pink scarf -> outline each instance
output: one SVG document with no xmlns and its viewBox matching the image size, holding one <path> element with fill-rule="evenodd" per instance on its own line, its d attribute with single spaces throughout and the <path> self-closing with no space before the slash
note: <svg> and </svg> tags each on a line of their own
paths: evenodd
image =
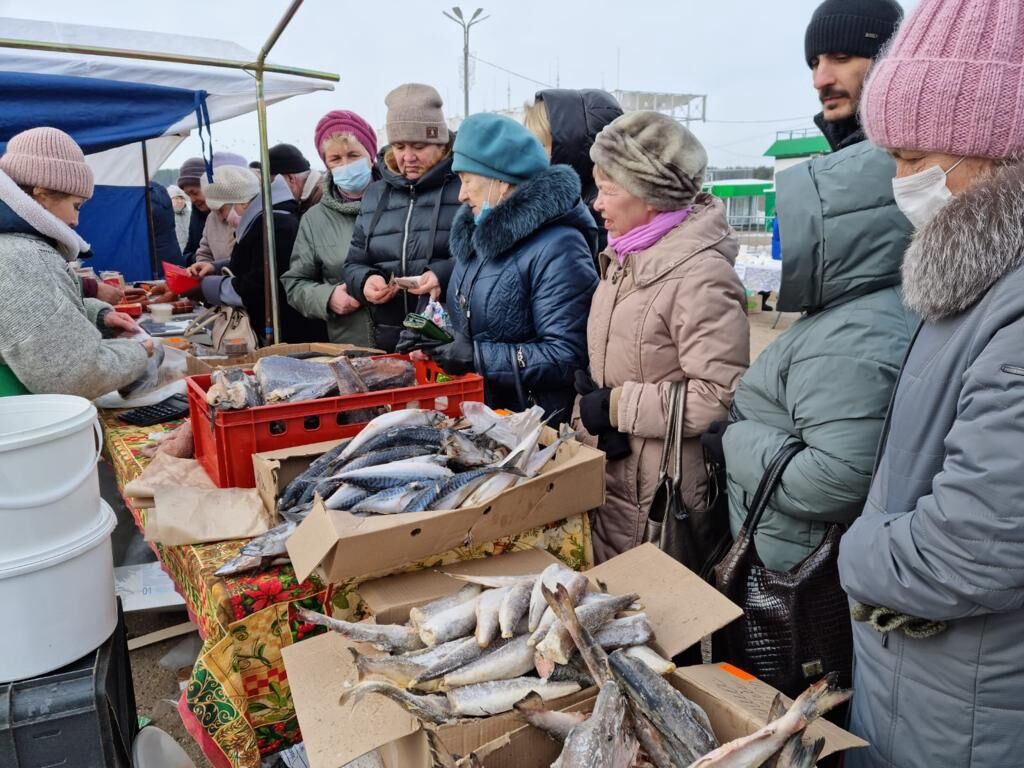
<svg viewBox="0 0 1024 768">
<path fill-rule="evenodd" d="M 659 241 L 671 230 L 686 220 L 692 211 L 692 206 L 680 210 L 658 213 L 649 223 L 635 228 L 619 236 L 612 236 L 608 237 L 608 243 L 616 253 L 620 266 L 626 255 L 643 251 L 651 247 Z"/>
</svg>

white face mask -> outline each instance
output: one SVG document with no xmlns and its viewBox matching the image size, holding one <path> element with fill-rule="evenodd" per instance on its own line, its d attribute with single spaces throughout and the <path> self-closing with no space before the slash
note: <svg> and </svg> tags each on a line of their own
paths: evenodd
<svg viewBox="0 0 1024 768">
<path fill-rule="evenodd" d="M 916 229 L 920 229 L 930 222 L 936 214 L 953 195 L 946 185 L 946 176 L 956 168 L 965 159 L 962 158 L 944 172 L 940 166 L 932 166 L 921 172 L 902 178 L 894 178 L 892 184 L 896 204 Z"/>
</svg>

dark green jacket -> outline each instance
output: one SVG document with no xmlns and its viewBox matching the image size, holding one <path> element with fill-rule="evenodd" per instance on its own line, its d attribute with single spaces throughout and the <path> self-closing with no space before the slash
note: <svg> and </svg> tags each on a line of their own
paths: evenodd
<svg viewBox="0 0 1024 768">
<path fill-rule="evenodd" d="M 287 294 L 288 303 L 305 317 L 326 320 L 328 336 L 331 343 L 371 346 L 372 335 L 369 313 L 365 307 L 349 315 L 338 315 L 327 307 L 331 294 L 337 286 L 344 283 L 342 272 L 347 258 L 356 219 L 361 209 L 361 201 L 345 201 L 336 190 L 330 174 L 324 174 L 322 200 L 306 212 L 301 221 L 292 254 L 290 269 L 280 277 Z"/>
<path fill-rule="evenodd" d="M 863 510 L 880 433 L 896 378 L 917 320 L 903 305 L 899 289 L 901 261 L 912 227 L 895 205 L 891 185 L 895 164 L 885 152 L 865 142 L 785 170 L 777 178 L 779 222 L 783 246 L 783 273 L 779 304 L 782 311 L 803 312 L 803 316 L 764 351 L 741 380 L 734 404 L 736 422 L 727 429 L 724 444 L 729 478 L 730 520 L 735 535 L 747 514 L 746 503 L 754 493 L 771 458 L 788 441 L 799 440 L 808 446 L 792 460 L 756 534 L 757 551 L 767 568 L 786 571 L 804 559 L 819 544 L 830 522 L 851 523 Z"/>
</svg>

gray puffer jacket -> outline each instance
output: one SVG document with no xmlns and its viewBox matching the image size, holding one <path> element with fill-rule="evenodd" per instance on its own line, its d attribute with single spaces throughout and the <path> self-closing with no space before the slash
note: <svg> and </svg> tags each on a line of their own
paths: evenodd
<svg viewBox="0 0 1024 768">
<path fill-rule="evenodd" d="M 846 768 L 1007 768 L 1024 764 L 1024 517 L 1024 168 L 1017 166 L 1002 171 L 951 201 L 916 237 L 906 256 L 903 273 L 906 300 L 925 320 L 904 365 L 888 419 L 887 434 L 864 512 L 843 538 L 839 565 L 842 584 L 852 599 L 948 625 L 940 635 L 913 640 L 895 632 L 884 638 L 868 625 L 854 625 L 855 662 L 851 729 L 872 747 L 847 753 Z"/>
<path fill-rule="evenodd" d="M 774 454 L 791 440 L 807 445 L 791 462 L 758 527 L 755 541 L 758 554 L 768 568 L 785 572 L 807 557 L 820 543 L 831 523 L 850 523 L 860 512 L 866 497 L 879 436 L 902 359 L 917 321 L 904 308 L 899 291 L 900 267 L 911 226 L 894 204 L 891 185 L 895 163 L 882 149 L 862 143 L 782 172 L 778 177 L 779 225 L 783 243 L 783 275 L 779 307 L 805 314 L 765 350 L 742 378 L 734 402 L 735 423 L 726 430 L 724 444 L 729 483 L 731 529 L 735 536 L 747 516 L 747 506 Z"/>
</svg>

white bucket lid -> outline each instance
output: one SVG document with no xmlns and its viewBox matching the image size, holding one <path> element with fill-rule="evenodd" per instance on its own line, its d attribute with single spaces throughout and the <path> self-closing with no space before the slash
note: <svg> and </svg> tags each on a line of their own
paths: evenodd
<svg viewBox="0 0 1024 768">
<path fill-rule="evenodd" d="M 16 450 L 40 443 L 49 442 L 85 428 L 96 419 L 97 413 L 94 404 L 85 398 L 67 395 L 22 395 L 0 398 L 0 451 Z"/>
<path fill-rule="evenodd" d="M 108 504 L 101 500 L 100 505 L 101 509 L 95 526 L 77 538 L 52 548 L 31 555 L 0 563 L 0 580 L 51 567 L 75 557 L 82 553 L 91 549 L 104 539 L 109 537 L 117 525 L 116 515 Z"/>
<path fill-rule="evenodd" d="M 195 768 L 195 764 L 180 745 L 166 732 L 155 726 L 149 725 L 142 729 L 137 736 L 132 748 L 133 768 Z"/>
</svg>

